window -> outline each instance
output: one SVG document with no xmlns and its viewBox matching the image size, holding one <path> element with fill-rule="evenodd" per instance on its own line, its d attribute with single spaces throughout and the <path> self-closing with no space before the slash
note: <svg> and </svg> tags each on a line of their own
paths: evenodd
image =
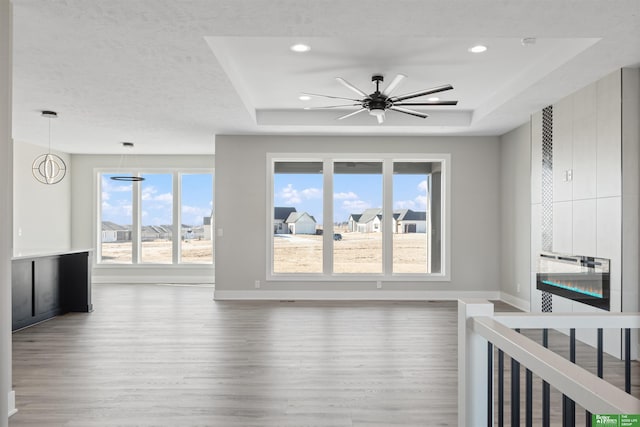
<svg viewBox="0 0 640 427">
<path fill-rule="evenodd" d="M 107 172 L 99 173 L 100 194 L 98 262 L 104 264 L 213 264 L 213 174 L 172 171 L 150 172 L 140 171 L 131 175 L 141 176 L 145 180 L 137 182 L 116 181 L 110 180 L 114 174 Z"/>
<path fill-rule="evenodd" d="M 271 196 L 268 208 L 268 233 L 270 265 L 267 274 L 270 279 L 293 279 L 297 277 L 344 280 L 417 280 L 448 280 L 448 171 L 449 155 L 409 155 L 395 156 L 383 154 L 367 158 L 357 155 L 345 155 L 335 159 L 320 155 L 302 161 L 298 155 L 269 156 Z M 295 221 L 303 216 L 308 223 L 306 228 L 300 228 Z M 322 220 L 331 216 L 331 221 Z"/>
<path fill-rule="evenodd" d="M 112 174 L 102 174 L 100 179 L 101 187 L 101 218 L 100 235 L 101 263 L 127 264 L 132 263 L 132 230 L 133 218 L 132 214 L 133 182 L 111 181 Z"/>
<path fill-rule="evenodd" d="M 273 236 L 272 240 L 273 268 L 273 273 L 323 273 L 323 162 L 274 162 L 273 185 L 274 202 L 272 209 L 272 222 Z"/>
<path fill-rule="evenodd" d="M 141 182 L 141 228 L 140 232 L 141 248 L 141 261 L 145 263 L 168 264 L 172 263 L 173 246 L 172 233 L 173 222 L 172 218 L 173 214 L 173 183 L 171 174 L 142 174 L 145 180 Z"/>
<path fill-rule="evenodd" d="M 181 222 L 180 227 L 181 249 L 181 263 L 193 264 L 213 263 L 213 247 L 212 243 L 214 227 L 213 204 L 213 182 L 211 174 L 181 174 Z"/>
<path fill-rule="evenodd" d="M 382 228 L 383 214 L 382 203 L 383 197 L 382 162 L 334 162 L 334 173 L 333 177 L 334 189 L 334 232 L 339 233 L 343 239 L 335 241 L 333 251 L 333 272 L 338 273 L 382 273 L 383 269 L 382 262 Z"/>
<path fill-rule="evenodd" d="M 440 260 L 439 244 L 441 232 L 439 221 L 440 216 L 439 212 L 440 186 L 436 185 L 432 186 L 433 182 L 440 183 L 440 162 L 394 162 L 393 175 L 393 273 L 431 273 L 440 271 L 439 258 Z"/>
</svg>

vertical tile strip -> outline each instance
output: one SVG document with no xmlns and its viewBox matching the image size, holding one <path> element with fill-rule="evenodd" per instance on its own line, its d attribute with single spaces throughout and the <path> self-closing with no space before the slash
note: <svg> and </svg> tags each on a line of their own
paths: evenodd
<svg viewBox="0 0 640 427">
<path fill-rule="evenodd" d="M 541 226 L 542 236 L 542 251 L 552 251 L 553 245 L 553 106 L 548 106 L 542 110 L 542 207 L 542 222 Z M 542 312 L 552 312 L 552 295 L 547 292 L 542 292 Z"/>
</svg>

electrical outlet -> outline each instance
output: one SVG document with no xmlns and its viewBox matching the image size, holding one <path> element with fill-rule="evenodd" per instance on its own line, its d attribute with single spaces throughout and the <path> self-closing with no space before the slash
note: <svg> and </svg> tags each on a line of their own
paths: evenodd
<svg viewBox="0 0 640 427">
<path fill-rule="evenodd" d="M 20 226 L 18 229 L 18 236 L 21 237 L 22 235 L 22 229 Z"/>
<path fill-rule="evenodd" d="M 377 281 L 376 283 L 377 289 L 381 289 L 382 287 L 382 283 L 381 281 Z"/>
<path fill-rule="evenodd" d="M 517 283 L 517 293 L 520 293 L 521 288 L 520 283 Z"/>
<path fill-rule="evenodd" d="M 255 287 L 256 289 L 260 288 L 260 280 L 255 280 Z"/>
</svg>

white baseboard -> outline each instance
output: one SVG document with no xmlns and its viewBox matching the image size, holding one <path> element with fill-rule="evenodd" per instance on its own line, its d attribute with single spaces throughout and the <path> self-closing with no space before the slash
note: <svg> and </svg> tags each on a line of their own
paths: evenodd
<svg viewBox="0 0 640 427">
<path fill-rule="evenodd" d="M 501 300 L 525 312 L 530 312 L 531 305 L 529 301 L 516 297 L 510 294 L 504 292 L 500 292 L 500 300 Z"/>
<path fill-rule="evenodd" d="M 188 284 L 214 284 L 214 277 L 210 275 L 186 276 L 188 275 L 157 276 L 143 275 L 132 276 L 111 275 L 92 275 L 92 283 L 97 284 L 111 283 L 122 284 L 150 284 L 165 283 Z"/>
<path fill-rule="evenodd" d="M 15 404 L 15 390 L 14 392 L 13 390 L 9 392 L 8 397 L 8 417 L 10 417 L 16 413 L 18 412 L 18 411 Z"/>
<path fill-rule="evenodd" d="M 496 291 L 421 291 L 411 290 L 407 291 L 391 290 L 364 290 L 360 291 L 354 290 L 271 290 L 251 290 L 233 291 L 216 289 L 214 293 L 214 300 L 226 300 L 383 300 L 406 301 L 441 300 L 456 300 L 462 298 L 478 298 L 495 300 L 500 298 L 500 292 Z"/>
</svg>

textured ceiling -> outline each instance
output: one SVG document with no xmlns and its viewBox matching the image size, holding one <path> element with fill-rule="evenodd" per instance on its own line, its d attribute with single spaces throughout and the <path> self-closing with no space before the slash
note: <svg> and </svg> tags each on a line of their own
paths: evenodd
<svg viewBox="0 0 640 427">
<path fill-rule="evenodd" d="M 46 146 L 48 124 L 38 113 L 45 109 L 58 111 L 59 117 L 52 125 L 53 148 L 74 153 L 120 153 L 120 141 L 135 141 L 137 153 L 214 153 L 215 134 L 293 133 L 298 134 L 470 134 L 499 135 L 526 121 L 530 113 L 621 67 L 640 65 L 640 0 L 575 0 L 571 1 L 515 0 L 452 1 L 430 0 L 311 0 L 129 1 L 14 0 L 14 139 Z M 303 111 L 305 105 L 331 105 L 317 98 L 306 104 L 296 98 L 303 91 L 350 97 L 350 93 L 333 79 L 340 75 L 370 93 L 370 74 L 381 72 L 389 79 L 399 72 L 408 75 L 397 94 L 449 83 L 456 89 L 442 94 L 440 98 L 460 100 L 459 106 L 429 109 L 429 119 L 389 114 L 383 126 L 365 114 L 337 122 L 340 110 Z M 312 51 L 295 56 L 287 47 L 296 40 L 310 43 Z M 490 49 L 483 55 L 472 55 L 465 50 L 474 43 L 486 43 Z M 518 42 L 524 37 L 537 37 L 537 44 L 524 47 Z"/>
</svg>

